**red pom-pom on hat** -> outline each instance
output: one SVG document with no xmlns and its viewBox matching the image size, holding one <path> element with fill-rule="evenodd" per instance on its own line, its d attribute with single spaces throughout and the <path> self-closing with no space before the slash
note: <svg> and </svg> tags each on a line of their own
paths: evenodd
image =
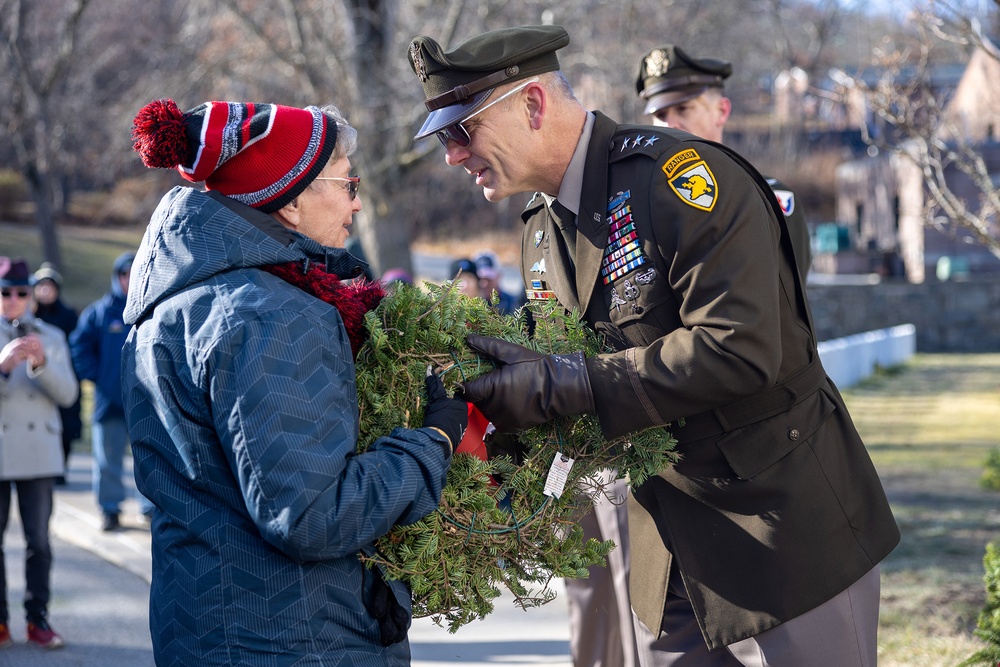
<svg viewBox="0 0 1000 667">
<path fill-rule="evenodd" d="M 135 117 L 132 128 L 133 149 L 140 154 L 145 166 L 152 168 L 173 168 L 187 162 L 189 157 L 189 149 L 186 136 L 184 115 L 172 99 L 160 99 L 149 103 L 140 110 Z"/>
</svg>

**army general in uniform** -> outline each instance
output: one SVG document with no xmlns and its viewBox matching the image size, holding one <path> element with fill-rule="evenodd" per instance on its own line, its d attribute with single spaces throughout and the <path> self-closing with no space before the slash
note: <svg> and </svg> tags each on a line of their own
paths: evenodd
<svg viewBox="0 0 1000 667">
<path fill-rule="evenodd" d="M 447 164 L 463 167 L 493 203 L 519 192 L 537 192 L 524 211 L 521 270 L 531 299 L 557 299 L 566 309 L 576 309 L 618 349 L 601 355 L 539 355 L 498 339 L 470 335 L 468 344 L 497 362 L 497 370 L 465 385 L 465 395 L 503 432 L 515 432 L 563 415 L 594 413 L 608 438 L 650 426 L 671 425 L 682 460 L 633 490 L 629 503 L 632 606 L 639 623 L 656 637 L 640 654 L 641 665 L 875 665 L 880 563 L 900 538 L 878 476 L 836 387 L 824 372 L 785 220 L 766 182 L 745 160 L 727 148 L 672 129 L 620 124 L 579 104 L 559 69 L 556 51 L 570 42 L 559 26 L 528 26 L 482 34 L 447 52 L 429 36 L 416 37 L 409 47 L 410 63 L 423 87 L 428 115 L 416 138 L 436 136 L 445 144 Z"/>
</svg>

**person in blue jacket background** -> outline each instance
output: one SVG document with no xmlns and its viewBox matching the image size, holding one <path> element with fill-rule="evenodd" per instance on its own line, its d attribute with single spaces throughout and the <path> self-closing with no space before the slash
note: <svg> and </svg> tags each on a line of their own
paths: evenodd
<svg viewBox="0 0 1000 667">
<path fill-rule="evenodd" d="M 124 319 L 133 326 L 125 346 L 123 370 L 126 413 L 140 490 L 154 502 L 150 625 L 157 666 L 378 667 L 409 664 L 410 591 L 403 581 L 386 581 L 377 568 L 367 569 L 360 560 L 393 525 L 414 523 L 437 508 L 453 449 L 467 423 L 467 403 L 447 396 L 437 375 L 427 376 L 428 400 L 421 428 L 392 428 L 362 453 L 356 453 L 359 430 L 354 358 L 365 312 L 384 292 L 381 285 L 346 281 L 363 275 L 364 263 L 344 250 L 353 214 L 360 211 L 359 177 L 349 175 L 357 134 L 336 109 L 211 101 L 183 114 L 171 100 L 158 100 L 141 109 L 132 128 L 136 147 L 148 167 L 175 168 L 190 182 L 204 182 L 207 192 L 180 186 L 167 193 L 154 213 L 137 255 Z"/>
<path fill-rule="evenodd" d="M 120 527 L 121 503 L 127 498 L 123 478 L 123 464 L 125 452 L 129 441 L 122 401 L 121 354 L 128 330 L 123 318 L 134 252 L 124 252 L 114 260 L 109 290 L 99 299 L 88 306 L 81 314 L 76 328 L 70 336 L 70 344 L 74 368 L 79 379 L 92 381 L 94 388 L 93 407 L 91 417 L 91 428 L 93 463 L 93 487 L 97 502 L 102 512 L 102 531 L 113 531 Z M 152 504 L 140 495 L 138 499 L 140 512 L 147 521 L 152 511 Z"/>
</svg>

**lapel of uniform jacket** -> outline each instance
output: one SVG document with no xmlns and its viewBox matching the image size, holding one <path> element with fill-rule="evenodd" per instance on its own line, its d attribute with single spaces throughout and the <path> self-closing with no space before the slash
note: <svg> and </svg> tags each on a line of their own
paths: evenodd
<svg viewBox="0 0 1000 667">
<path fill-rule="evenodd" d="M 569 311 L 579 307 L 573 281 L 572 266 L 567 255 L 567 250 L 543 197 L 536 193 L 521 214 L 525 226 L 522 237 L 522 277 L 526 286 L 530 286 L 533 277 L 542 278 L 545 290 L 551 290 L 560 304 Z M 545 267 L 541 272 L 535 269 L 534 264 L 538 263 L 539 259 L 543 260 Z M 537 232 L 541 235 L 537 241 L 533 238 Z"/>
<path fill-rule="evenodd" d="M 618 125 L 602 113 L 594 111 L 596 118 L 587 152 L 580 209 L 577 219 L 576 278 L 577 293 L 581 312 L 586 311 L 596 283 L 608 237 L 608 227 L 605 214 L 607 203 L 608 171 L 608 160 L 610 152 L 610 143 Z"/>
</svg>

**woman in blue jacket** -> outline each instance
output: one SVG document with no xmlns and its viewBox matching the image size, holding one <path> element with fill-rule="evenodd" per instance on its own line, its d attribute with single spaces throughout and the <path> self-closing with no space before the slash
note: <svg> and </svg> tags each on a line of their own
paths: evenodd
<svg viewBox="0 0 1000 667">
<path fill-rule="evenodd" d="M 140 491 L 155 503 L 150 624 L 157 665 L 363 666 L 408 665 L 409 590 L 364 567 L 358 556 L 395 525 L 415 522 L 437 507 L 451 455 L 466 425 L 466 403 L 447 397 L 437 376 L 428 376 L 429 404 L 422 429 L 396 428 L 361 454 L 355 454 L 358 418 L 351 332 L 355 333 L 372 295 L 339 282 L 362 274 L 364 266 L 343 249 L 353 214 L 360 210 L 359 179 L 348 174 L 357 134 L 333 107 L 299 109 L 275 105 L 210 102 L 183 114 L 171 100 L 159 100 L 141 109 L 133 129 L 136 149 L 149 167 L 174 167 L 190 182 L 205 182 L 206 192 L 179 186 L 166 194 L 153 216 L 135 260 L 125 317 L 132 326 L 123 354 L 124 398 Z"/>
</svg>

